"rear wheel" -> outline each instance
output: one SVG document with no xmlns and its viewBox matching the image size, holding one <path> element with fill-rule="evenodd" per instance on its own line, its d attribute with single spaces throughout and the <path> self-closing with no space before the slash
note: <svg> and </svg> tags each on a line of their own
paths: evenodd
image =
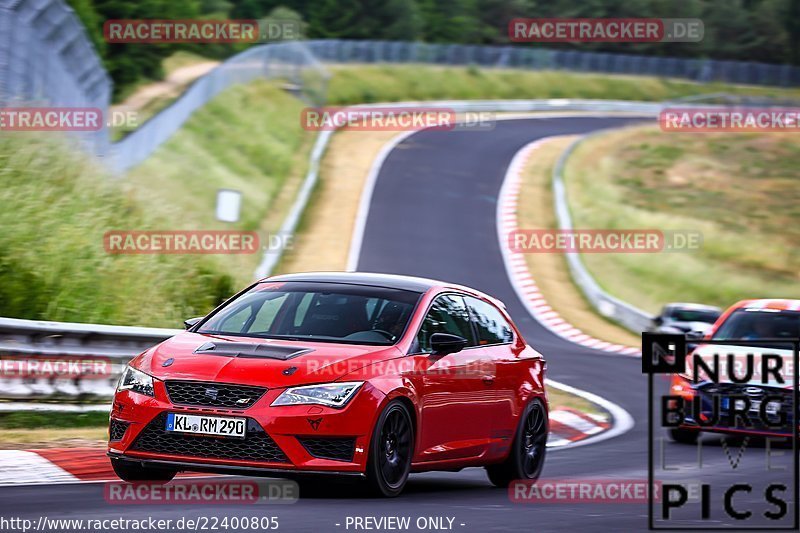
<svg viewBox="0 0 800 533">
<path fill-rule="evenodd" d="M 679 428 L 673 428 L 669 430 L 669 435 L 672 440 L 679 443 L 686 444 L 693 444 L 697 442 L 699 435 L 699 431 L 688 430 Z"/>
<path fill-rule="evenodd" d="M 540 476 L 544 463 L 548 433 L 548 422 L 547 413 L 543 403 L 536 397 L 529 403 L 520 420 L 509 455 L 505 462 L 486 467 L 487 472 L 490 482 L 498 487 L 506 487 L 514 480 L 518 479 L 535 481 Z"/>
<path fill-rule="evenodd" d="M 392 400 L 380 415 L 373 431 L 366 474 L 369 487 L 373 494 L 386 497 L 395 497 L 401 493 L 407 481 L 410 470 L 414 438 L 414 432 L 410 414 L 406 406 L 400 400 Z"/>
<path fill-rule="evenodd" d="M 159 482 L 166 483 L 172 480 L 178 472 L 176 470 L 155 468 L 143 466 L 139 463 L 114 459 L 111 459 L 112 468 L 118 477 L 124 481 L 129 482 Z"/>
</svg>

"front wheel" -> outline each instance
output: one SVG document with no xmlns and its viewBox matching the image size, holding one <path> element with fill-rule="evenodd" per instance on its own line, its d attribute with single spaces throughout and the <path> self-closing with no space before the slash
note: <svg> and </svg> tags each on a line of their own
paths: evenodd
<svg viewBox="0 0 800 533">
<path fill-rule="evenodd" d="M 515 479 L 536 481 L 539 477 L 544 464 L 548 434 L 548 422 L 547 411 L 540 399 L 536 398 L 529 403 L 520 420 L 508 458 L 502 463 L 485 467 L 491 483 L 498 487 L 506 487 Z"/>
<path fill-rule="evenodd" d="M 112 468 L 118 477 L 124 481 L 129 482 L 155 482 L 166 483 L 172 480 L 178 472 L 176 470 L 147 467 L 135 462 L 126 461 L 115 459 L 111 459 Z"/>
<path fill-rule="evenodd" d="M 370 452 L 366 473 L 368 486 L 373 494 L 386 497 L 395 497 L 401 493 L 408 479 L 413 451 L 414 433 L 411 416 L 406 406 L 400 400 L 392 400 L 381 414 L 374 428 L 370 448 Z"/>
</svg>

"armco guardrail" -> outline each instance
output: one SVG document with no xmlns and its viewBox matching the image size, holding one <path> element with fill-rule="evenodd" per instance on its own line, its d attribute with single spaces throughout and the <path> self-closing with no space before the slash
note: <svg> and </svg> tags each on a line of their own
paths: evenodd
<svg viewBox="0 0 800 533">
<path fill-rule="evenodd" d="M 0 317 L 0 399 L 48 402 L 95 402 L 108 399 L 112 396 L 121 371 L 130 359 L 150 347 L 176 334 L 182 330 L 23 320 Z"/>
<path fill-rule="evenodd" d="M 302 42 L 286 42 L 253 47 L 227 60 L 199 79 L 172 104 L 146 122 L 142 126 L 114 145 L 112 149 L 113 157 L 111 166 L 118 172 L 123 172 L 141 163 L 174 134 L 196 110 L 202 107 L 222 91 L 235 85 L 247 83 L 259 79 L 284 79 L 312 104 L 322 104 L 329 75 L 327 71 Z"/>
<path fill-rule="evenodd" d="M 637 334 L 647 330 L 652 315 L 607 293 L 600 286 L 586 268 L 581 259 L 579 253 L 573 252 L 564 253 L 573 279 L 592 306 L 602 315 L 616 321 Z M 575 141 L 562 153 L 553 169 L 552 182 L 556 215 L 559 228 L 569 230 L 573 228 L 563 176 L 564 167 L 567 160 L 579 143 L 595 134 L 590 134 Z"/>
</svg>

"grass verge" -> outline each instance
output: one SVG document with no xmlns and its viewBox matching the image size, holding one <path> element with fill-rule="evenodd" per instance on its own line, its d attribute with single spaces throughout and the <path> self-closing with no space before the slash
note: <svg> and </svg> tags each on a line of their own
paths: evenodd
<svg viewBox="0 0 800 533">
<path fill-rule="evenodd" d="M 229 225 L 217 221 L 215 217 L 216 194 L 221 187 L 242 192 L 242 216 L 235 229 L 259 231 L 265 245 L 267 235 L 276 232 L 284 218 L 304 177 L 314 134 L 303 129 L 298 118 L 304 105 L 271 82 L 258 81 L 229 89 L 192 116 L 175 136 L 157 150 L 152 157 L 129 173 L 126 180 L 127 187 L 136 202 L 172 219 L 171 224 L 179 229 L 230 229 Z M 219 268 L 229 273 L 239 285 L 250 283 L 261 254 L 212 256 Z"/>
<path fill-rule="evenodd" d="M 76 413 L 52 411 L 31 411 L 29 412 L 13 412 L 0 414 L 0 430 L 19 430 L 48 429 L 53 430 L 61 428 L 95 428 L 108 426 L 109 416 L 107 412 L 96 412 Z"/>
<path fill-rule="evenodd" d="M 641 228 L 700 231 L 704 239 L 701 248 L 680 253 L 636 254 L 583 254 L 584 263 L 608 292 L 645 310 L 655 312 L 663 303 L 673 301 L 695 301 L 726 307 L 740 299 L 756 297 L 800 298 L 800 278 L 796 266 L 800 260 L 800 189 L 796 186 L 800 175 L 800 145 L 789 133 L 665 133 L 655 126 L 638 126 L 594 137 L 579 146 L 568 162 L 564 174 L 575 227 L 587 228 Z"/>
<path fill-rule="evenodd" d="M 700 84 L 689 81 L 656 77 L 574 73 L 559 71 L 531 71 L 508 69 L 480 69 L 473 67 L 445 67 L 415 64 L 411 65 L 344 65 L 330 67 L 332 74 L 329 86 L 328 102 L 332 104 L 370 103 L 407 100 L 464 99 L 584 98 L 659 101 L 694 95 L 725 92 L 730 94 L 780 98 L 800 98 L 800 90 L 723 84 L 719 83 Z"/>
<path fill-rule="evenodd" d="M 564 255 L 556 253 L 531 253 L 524 254 L 527 266 L 548 304 L 569 323 L 579 327 L 585 334 L 610 342 L 632 346 L 640 344 L 639 338 L 634 334 L 597 314 L 573 281 Z M 542 144 L 532 153 L 523 170 L 522 183 L 518 200 L 518 225 L 520 229 L 554 229 L 558 227 L 554 209 L 552 186 L 552 173 L 554 165 L 561 154 L 576 137 L 556 137 Z"/>
<path fill-rule="evenodd" d="M 547 390 L 548 401 L 551 412 L 560 408 L 567 408 L 576 410 L 587 414 L 607 417 L 608 413 L 603 409 L 597 405 L 583 398 L 550 386 Z"/>
<path fill-rule="evenodd" d="M 79 153 L 52 139 L 19 134 L 0 136 L 0 201 L 13 208 L 0 211 L 0 316 L 65 321 L 177 326 L 180 318 L 204 311 L 231 293 L 234 285 L 230 275 L 216 269 L 207 257 L 188 258 L 172 255 L 109 255 L 104 251 L 103 234 L 113 228 L 157 229 L 160 225 L 153 215 L 126 195 L 121 186 Z"/>
<path fill-rule="evenodd" d="M 312 135 L 301 128 L 297 117 L 302 104 L 269 82 L 258 82 L 225 91 L 192 117 L 176 135 L 123 180 L 114 180 L 93 162 L 52 137 L 12 133 L 0 136 L 0 200 L 12 207 L 0 213 L 0 316 L 49 320 L 176 327 L 185 317 L 203 314 L 250 280 L 261 254 L 233 255 L 108 255 L 103 248 L 103 235 L 107 230 L 256 229 L 263 237 L 278 230 L 305 172 Z M 225 187 L 243 192 L 242 220 L 232 228 L 216 221 L 214 210 L 217 189 Z"/>
<path fill-rule="evenodd" d="M 294 247 L 286 252 L 278 267 L 279 272 L 290 272 L 340 270 L 346 270 L 349 250 L 362 193 L 367 176 L 375 158 L 383 146 L 396 136 L 398 132 L 370 132 L 342 130 L 334 135 L 321 165 L 320 180 L 296 234 Z"/>
<path fill-rule="evenodd" d="M 14 412 L 0 415 L 0 449 L 33 449 L 37 448 L 103 446 L 107 440 L 108 414 L 101 412 L 79 413 L 43 412 Z"/>
</svg>

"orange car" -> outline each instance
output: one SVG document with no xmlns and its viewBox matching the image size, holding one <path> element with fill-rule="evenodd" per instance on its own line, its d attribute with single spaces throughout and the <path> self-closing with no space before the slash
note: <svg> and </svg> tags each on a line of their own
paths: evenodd
<svg viewBox="0 0 800 533">
<path fill-rule="evenodd" d="M 701 432 L 789 437 L 798 414 L 794 404 L 794 353 L 800 333 L 800 300 L 771 299 L 741 301 L 732 306 L 719 318 L 710 331 L 687 356 L 686 372 L 672 375 L 670 394 L 665 404 L 674 417 L 669 437 L 678 442 L 694 444 Z"/>
</svg>

